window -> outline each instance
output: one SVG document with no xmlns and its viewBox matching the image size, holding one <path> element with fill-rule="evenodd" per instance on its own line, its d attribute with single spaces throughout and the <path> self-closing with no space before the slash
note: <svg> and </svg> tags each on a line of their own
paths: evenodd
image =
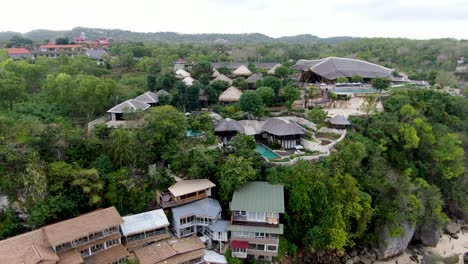
<svg viewBox="0 0 468 264">
<path fill-rule="evenodd" d="M 248 212 L 247 215 L 247 220 L 250 221 L 261 222 L 265 222 L 266 220 L 266 213 L 264 212 Z"/>
<path fill-rule="evenodd" d="M 264 251 L 265 249 L 265 245 L 263 244 L 250 244 L 250 242 L 248 248 L 251 250 L 255 250 Z"/>
<path fill-rule="evenodd" d="M 89 248 L 85 248 L 87 249 L 84 249 L 80 251 L 80 255 L 83 257 L 90 255 Z"/>
<path fill-rule="evenodd" d="M 255 232 L 255 238 L 265 238 L 265 233 L 263 233 Z"/>
<path fill-rule="evenodd" d="M 118 244 L 120 244 L 120 240 L 118 239 L 114 239 L 112 240 L 106 241 L 106 247 L 108 248 Z"/>
<path fill-rule="evenodd" d="M 91 249 L 91 253 L 93 254 L 100 251 L 104 249 L 104 244 L 102 243 L 95 245 L 90 248 Z"/>
<path fill-rule="evenodd" d="M 277 245 L 267 245 L 267 251 L 271 251 L 276 252 L 277 250 Z"/>
<path fill-rule="evenodd" d="M 267 217 L 270 218 L 279 218 L 279 213 L 267 213 Z"/>
<path fill-rule="evenodd" d="M 247 215 L 246 211 L 234 211 L 234 215 L 237 216 L 246 216 Z"/>
</svg>

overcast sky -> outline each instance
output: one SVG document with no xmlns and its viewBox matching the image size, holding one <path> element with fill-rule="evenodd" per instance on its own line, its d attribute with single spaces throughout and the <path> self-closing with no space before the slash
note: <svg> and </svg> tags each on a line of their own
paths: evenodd
<svg viewBox="0 0 468 264">
<path fill-rule="evenodd" d="M 0 4 L 0 31 L 16 31 L 24 33 L 30 30 L 37 29 L 67 30 L 78 26 L 98 28 L 124 29 L 140 32 L 149 32 L 170 31 L 184 33 L 263 33 L 273 37 L 288 36 L 300 34 L 312 34 L 320 37 L 343 36 L 374 37 L 402 37 L 423 39 L 428 38 L 447 38 L 468 39 L 468 0 L 313 0 L 86 0 L 74 1 L 52 0 L 43 1 L 31 0 L 16 1 L 2 0 Z"/>
</svg>

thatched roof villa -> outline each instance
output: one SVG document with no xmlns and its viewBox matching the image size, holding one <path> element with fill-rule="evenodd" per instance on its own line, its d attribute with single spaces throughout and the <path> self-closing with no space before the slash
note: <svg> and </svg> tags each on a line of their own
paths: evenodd
<svg viewBox="0 0 468 264">
<path fill-rule="evenodd" d="M 226 76 L 222 74 L 219 74 L 216 78 L 211 81 L 210 84 L 211 84 L 216 81 L 223 81 L 227 82 L 230 86 L 231 85 L 233 84 L 233 80 Z"/>
<path fill-rule="evenodd" d="M 233 137 L 239 133 L 244 133 L 244 128 L 238 121 L 228 118 L 227 118 L 218 122 L 215 127 L 214 134 L 220 137 L 220 138 L 224 145 L 227 145 L 228 143 L 232 138 Z"/>
<path fill-rule="evenodd" d="M 222 93 L 219 96 L 218 101 L 224 103 L 234 103 L 239 101 L 241 96 L 243 93 L 240 89 L 233 86 L 231 86 Z"/>
</svg>

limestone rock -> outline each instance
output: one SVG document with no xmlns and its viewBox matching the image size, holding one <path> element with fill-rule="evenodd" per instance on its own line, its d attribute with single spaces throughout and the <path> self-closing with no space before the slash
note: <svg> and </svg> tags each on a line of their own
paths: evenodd
<svg viewBox="0 0 468 264">
<path fill-rule="evenodd" d="M 445 230 L 448 234 L 456 234 L 456 233 L 460 232 L 461 228 L 462 227 L 458 224 L 454 222 L 451 222 L 446 225 Z"/>
<path fill-rule="evenodd" d="M 421 242 L 423 244 L 430 247 L 436 247 L 440 239 L 442 232 L 441 228 L 437 227 L 433 222 L 426 222 L 416 227 L 414 235 L 414 239 Z"/>
<path fill-rule="evenodd" d="M 397 236 L 390 236 L 390 230 L 391 230 L 388 226 L 384 226 L 379 234 L 380 238 L 377 250 L 378 258 L 381 259 L 385 259 L 393 257 L 403 253 L 406 249 L 413 236 L 415 229 L 415 225 L 409 222 L 405 221 L 400 224 L 403 231 L 401 235 Z"/>
</svg>

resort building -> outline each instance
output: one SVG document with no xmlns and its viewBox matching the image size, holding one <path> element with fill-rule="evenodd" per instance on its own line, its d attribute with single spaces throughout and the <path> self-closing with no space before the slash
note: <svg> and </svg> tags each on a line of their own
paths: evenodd
<svg viewBox="0 0 468 264">
<path fill-rule="evenodd" d="M 107 52 L 103 49 L 88 49 L 87 51 L 86 49 L 85 55 L 90 58 L 95 60 L 99 66 L 100 65 L 103 64 L 105 58 L 109 56 Z"/>
<path fill-rule="evenodd" d="M 54 264 L 65 263 L 69 264 L 92 263 L 123 263 L 127 258 L 128 252 L 121 243 L 121 235 L 119 231 L 119 227 L 123 222 L 122 218 L 114 207 L 110 207 L 96 211 L 38 229 L 24 234 L 0 241 L 0 254 L 2 263 L 17 264 L 32 263 L 36 264 L 43 263 Z"/>
<path fill-rule="evenodd" d="M 108 110 L 107 112 L 110 116 L 110 120 L 113 121 L 124 121 L 124 114 L 133 113 L 139 111 L 143 111 L 149 108 L 150 106 L 149 104 L 139 101 L 135 99 L 130 99 L 119 104 Z"/>
<path fill-rule="evenodd" d="M 361 76 L 366 81 L 379 77 L 391 78 L 393 70 L 373 63 L 355 59 L 345 58 L 330 57 L 328 58 L 313 60 L 300 60 L 292 67 L 302 72 L 300 80 L 307 83 L 335 83 L 338 78 L 343 77 Z"/>
<path fill-rule="evenodd" d="M 302 128 L 294 122 L 283 118 L 277 117 L 267 119 L 262 127 L 261 132 L 261 136 L 262 140 L 266 140 L 270 144 L 274 145 L 276 144 L 280 146 L 285 149 L 292 149 L 300 144 L 300 139 L 305 133 L 304 129 Z"/>
<path fill-rule="evenodd" d="M 232 138 L 233 137 L 239 133 L 244 133 L 244 129 L 242 125 L 237 121 L 229 118 L 227 118 L 218 122 L 215 127 L 214 131 L 214 135 L 218 136 L 225 146 L 229 144 L 228 143 Z"/>
<path fill-rule="evenodd" d="M 126 247 L 128 251 L 133 251 L 137 249 L 153 243 L 170 237 L 168 230 L 169 222 L 163 210 L 159 209 L 138 214 L 123 217 L 124 222 L 120 226 L 122 234 L 122 242 Z"/>
<path fill-rule="evenodd" d="M 134 251 L 134 254 L 139 264 L 177 264 L 186 263 L 193 264 L 204 263 L 204 251 L 205 245 L 198 237 L 193 236 L 179 239 L 168 239 L 160 241 Z"/>
<path fill-rule="evenodd" d="M 177 78 L 183 78 L 181 79 L 188 77 L 190 77 L 190 73 L 189 73 L 183 69 L 178 69 L 175 73 Z"/>
<path fill-rule="evenodd" d="M 37 57 L 43 57 L 56 58 L 62 55 L 72 57 L 79 55 L 83 53 L 83 50 L 82 45 L 73 44 L 65 45 L 60 45 L 52 43 L 53 44 L 50 44 L 40 45 L 38 49 L 34 52 L 34 56 Z"/>
<path fill-rule="evenodd" d="M 232 85 L 233 84 L 233 80 L 226 76 L 222 74 L 219 74 L 219 75 L 214 78 L 216 79 L 214 79 L 209 83 L 211 84 L 216 81 L 224 81 L 228 83 L 228 85 Z"/>
<path fill-rule="evenodd" d="M 175 184 L 168 188 L 168 191 L 159 195 L 159 201 L 160 205 L 164 208 L 168 208 L 178 206 L 199 200 L 203 199 L 207 197 L 211 196 L 211 189 L 216 185 L 207 179 L 196 179 L 194 180 L 181 180 L 175 183 Z"/>
<path fill-rule="evenodd" d="M 257 81 L 263 80 L 263 75 L 260 73 L 256 73 L 254 74 L 253 74 L 249 77 L 246 80 L 248 84 L 249 89 L 254 89 L 256 88 L 255 85 Z"/>
<path fill-rule="evenodd" d="M 284 191 L 282 185 L 275 185 L 265 182 L 253 181 L 255 182 L 249 182 L 234 192 L 232 200 L 230 204 L 231 218 L 231 222 L 227 229 L 231 232 L 230 244 L 232 251 L 232 256 L 240 258 L 246 258 L 249 256 L 259 259 L 269 260 L 278 255 L 279 235 L 283 234 L 283 225 L 279 223 L 279 215 L 285 212 L 284 201 Z"/>
<path fill-rule="evenodd" d="M 173 63 L 173 71 L 175 72 L 180 69 L 182 69 L 189 72 L 191 71 L 193 67 L 193 63 L 190 63 L 186 62 L 186 60 L 182 58 L 179 58 L 178 60 Z"/>
<path fill-rule="evenodd" d="M 28 59 L 32 58 L 32 54 L 28 49 L 24 48 L 8 48 L 7 51 L 9 57 L 14 60 L 27 59 Z"/>
<path fill-rule="evenodd" d="M 241 97 L 243 93 L 239 88 L 232 86 L 231 86 L 222 93 L 219 96 L 218 101 L 225 104 L 230 104 L 235 103 L 240 101 L 240 97 Z"/>
<path fill-rule="evenodd" d="M 330 127 L 337 129 L 346 129 L 346 128 L 351 126 L 351 124 L 346 117 L 345 117 L 341 115 L 336 115 L 328 120 Z"/>
<path fill-rule="evenodd" d="M 247 77 L 253 74 L 245 65 L 242 65 L 240 66 L 232 72 L 232 75 L 236 77 Z"/>
<path fill-rule="evenodd" d="M 181 237 L 200 234 L 213 239 L 213 226 L 219 221 L 225 222 L 221 218 L 222 209 L 218 201 L 211 198 L 206 198 L 201 200 L 180 206 L 172 208 L 172 228 L 174 235 L 180 238 Z M 221 232 L 217 228 L 217 239 L 223 241 L 227 241 L 227 230 L 225 229 Z M 224 227 L 228 227 L 226 223 Z M 217 227 L 222 226 L 223 223 Z"/>
<path fill-rule="evenodd" d="M 193 84 L 196 80 L 189 76 L 187 77 L 186 77 L 181 81 L 187 86 L 192 86 Z"/>
<path fill-rule="evenodd" d="M 135 98 L 134 100 L 148 104 L 151 106 L 158 106 L 159 104 L 159 96 L 168 94 L 166 91 L 162 90 L 161 90 L 157 93 L 151 92 L 149 91 Z"/>
</svg>

